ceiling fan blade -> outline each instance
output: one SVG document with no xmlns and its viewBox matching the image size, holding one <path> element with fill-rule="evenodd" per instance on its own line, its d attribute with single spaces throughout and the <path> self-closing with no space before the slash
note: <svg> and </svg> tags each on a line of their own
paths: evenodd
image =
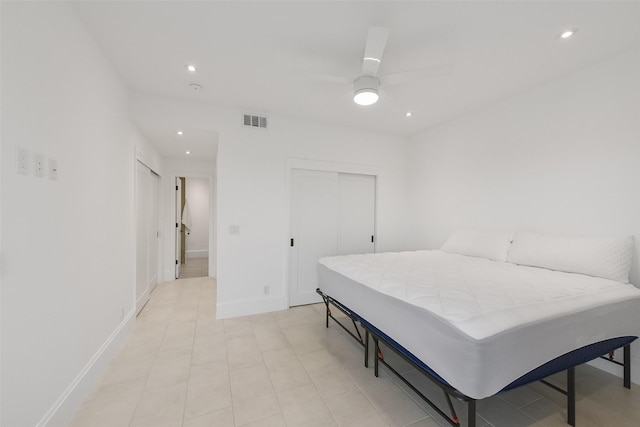
<svg viewBox="0 0 640 427">
<path fill-rule="evenodd" d="M 369 30 L 364 55 L 362 71 L 362 75 L 376 76 L 380 64 L 389 33 L 388 29 L 384 27 L 371 27 Z"/>
<path fill-rule="evenodd" d="M 345 76 L 321 73 L 311 72 L 307 72 L 306 75 L 311 79 L 318 81 L 324 82 L 345 84 L 349 84 L 353 83 L 353 78 Z"/>
<path fill-rule="evenodd" d="M 381 84 L 390 85 L 413 81 L 425 78 L 450 75 L 453 70 L 453 64 L 444 64 L 440 65 L 432 66 L 396 73 L 394 73 L 379 77 Z"/>
</svg>

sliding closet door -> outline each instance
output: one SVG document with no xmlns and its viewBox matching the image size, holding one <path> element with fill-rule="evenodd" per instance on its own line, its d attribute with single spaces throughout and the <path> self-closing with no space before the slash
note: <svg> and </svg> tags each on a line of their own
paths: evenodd
<svg viewBox="0 0 640 427">
<path fill-rule="evenodd" d="M 321 298 L 315 291 L 318 286 L 317 277 L 317 262 L 322 257 L 342 254 L 373 253 L 375 247 L 373 242 L 375 210 L 375 177 L 331 172 L 292 169 L 290 262 L 289 269 L 289 306 L 320 302 Z"/>
<path fill-rule="evenodd" d="M 140 311 L 149 299 L 149 243 L 148 239 L 149 231 L 149 226 L 150 204 L 151 172 L 143 163 L 137 162 L 136 185 L 136 314 Z"/>
<path fill-rule="evenodd" d="M 344 174 L 340 172 L 338 190 L 338 238 L 337 255 L 373 253 L 375 248 L 374 240 L 375 220 L 374 216 L 375 208 L 375 177 L 370 175 Z"/>
<path fill-rule="evenodd" d="M 337 250 L 337 198 L 338 174 L 329 172 L 302 170 L 292 170 L 291 218 L 291 227 L 290 288 L 290 306 L 314 303 L 322 301 L 315 291 L 317 287 L 317 262 L 319 258 L 335 254 Z"/>
</svg>

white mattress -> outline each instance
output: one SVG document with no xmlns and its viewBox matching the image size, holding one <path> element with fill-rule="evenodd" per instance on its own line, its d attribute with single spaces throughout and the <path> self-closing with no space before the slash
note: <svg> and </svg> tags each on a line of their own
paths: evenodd
<svg viewBox="0 0 640 427">
<path fill-rule="evenodd" d="M 581 347 L 610 338 L 640 335 L 640 290 L 631 285 L 579 274 L 554 271 L 433 250 L 427 251 L 340 256 L 324 258 L 319 261 L 319 286 L 322 291 L 345 305 L 399 343 L 426 364 L 451 385 L 469 397 L 479 399 L 493 395 L 524 374 L 559 356 Z"/>
</svg>

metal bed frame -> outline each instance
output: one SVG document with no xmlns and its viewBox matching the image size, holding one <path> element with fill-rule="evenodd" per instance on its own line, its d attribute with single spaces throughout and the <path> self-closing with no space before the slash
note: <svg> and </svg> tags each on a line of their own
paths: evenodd
<svg viewBox="0 0 640 427">
<path fill-rule="evenodd" d="M 324 294 L 319 288 L 315 290 L 322 298 L 326 307 L 325 325 L 328 329 L 330 318 L 364 347 L 364 366 L 369 367 L 370 335 L 374 343 L 374 375 L 379 377 L 379 364 L 381 363 L 403 382 L 453 427 L 460 427 L 461 423 L 453 405 L 452 397 L 467 404 L 467 427 L 476 427 L 476 399 L 467 396 L 450 385 L 434 371 L 403 347 L 366 320 L 332 297 Z M 575 367 L 599 357 L 624 367 L 623 382 L 625 388 L 630 389 L 630 345 L 637 337 L 628 336 L 607 340 L 578 349 L 557 358 L 529 372 L 505 387 L 500 393 L 537 381 L 542 383 L 566 396 L 567 400 L 567 423 L 572 426 L 576 426 L 575 415 L 576 392 L 575 383 Z M 387 362 L 380 347 L 380 341 L 384 344 L 435 384 L 443 391 L 450 414 L 446 413 Z M 566 390 L 545 380 L 548 376 L 563 371 L 567 372 Z M 355 332 L 351 331 L 332 314 L 330 304 L 342 312 L 351 320 Z M 623 348 L 623 363 L 614 359 L 614 350 Z M 364 338 L 357 324 L 364 330 Z"/>
</svg>

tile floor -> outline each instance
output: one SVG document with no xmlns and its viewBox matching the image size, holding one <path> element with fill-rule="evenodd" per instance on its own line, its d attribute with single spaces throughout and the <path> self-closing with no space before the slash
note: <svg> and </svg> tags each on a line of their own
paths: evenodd
<svg viewBox="0 0 640 427">
<path fill-rule="evenodd" d="M 215 319 L 216 282 L 209 278 L 190 278 L 161 284 L 156 289 L 119 354 L 74 419 L 72 427 L 189 427 L 368 426 L 394 426 L 437 427 L 447 425 L 425 403 L 418 401 L 396 377 L 385 371 L 375 379 L 372 368 L 364 369 L 362 348 L 335 324 L 325 330 L 323 305 L 302 306 L 279 312 L 226 320 Z M 624 390 L 619 379 L 588 366 L 577 369 L 577 423 L 578 427 L 640 426 L 640 387 Z M 565 426 L 564 399 L 556 392 L 538 383 L 478 402 L 478 426 L 514 427 L 527 426 Z M 416 372 L 391 357 L 392 353 L 387 351 L 386 356 L 399 370 L 414 380 L 422 391 L 442 402 L 441 392 Z"/>
<path fill-rule="evenodd" d="M 185 264 L 181 264 L 180 275 L 179 279 L 191 278 L 204 277 L 208 277 L 208 258 L 187 258 Z"/>
</svg>

